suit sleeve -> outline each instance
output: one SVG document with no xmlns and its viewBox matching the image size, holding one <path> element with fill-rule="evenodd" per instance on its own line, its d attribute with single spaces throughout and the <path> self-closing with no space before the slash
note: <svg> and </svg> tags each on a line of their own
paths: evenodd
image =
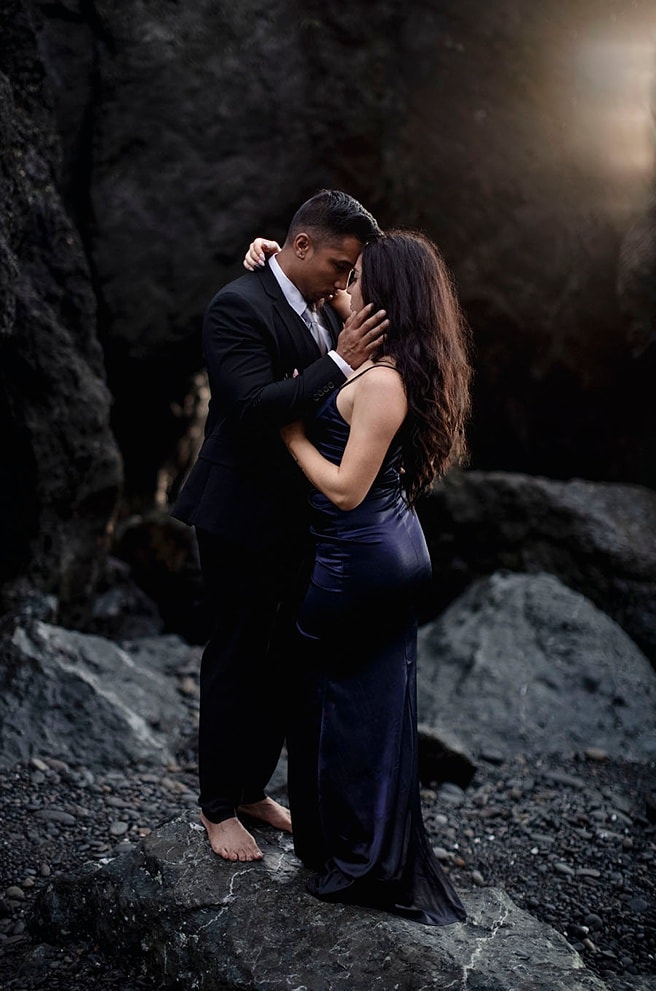
<svg viewBox="0 0 656 991">
<path fill-rule="evenodd" d="M 284 368 L 275 332 L 256 308 L 240 294 L 223 291 L 208 307 L 203 321 L 203 346 L 213 399 L 224 411 L 244 424 L 275 429 L 292 420 L 310 415 L 318 403 L 346 379 L 335 363 L 328 355 L 316 360 L 294 377 L 292 368 Z"/>
</svg>

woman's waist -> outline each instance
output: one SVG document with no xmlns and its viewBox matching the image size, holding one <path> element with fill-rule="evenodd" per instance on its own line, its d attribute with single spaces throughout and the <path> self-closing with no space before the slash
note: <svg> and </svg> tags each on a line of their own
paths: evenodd
<svg viewBox="0 0 656 991">
<path fill-rule="evenodd" d="M 344 510 L 340 509 L 322 493 L 315 489 L 311 489 L 309 496 L 309 501 L 314 513 L 327 516 L 335 516 L 339 518 L 350 519 L 360 518 L 365 516 L 387 512 L 407 511 L 408 507 L 399 484 L 397 479 L 387 484 L 380 484 L 372 487 L 360 504 L 351 510 Z"/>
<path fill-rule="evenodd" d="M 403 532 L 420 526 L 418 518 L 401 496 L 397 494 L 373 499 L 369 498 L 353 509 L 346 511 L 340 510 L 327 500 L 311 500 L 311 518 L 312 530 L 315 535 L 337 540 L 360 539 L 368 534 L 375 535 L 381 532 L 388 534 L 396 528 Z"/>
</svg>

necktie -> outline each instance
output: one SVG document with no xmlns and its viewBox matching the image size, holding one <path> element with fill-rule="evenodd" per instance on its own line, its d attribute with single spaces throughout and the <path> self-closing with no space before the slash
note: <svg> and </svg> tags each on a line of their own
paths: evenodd
<svg viewBox="0 0 656 991">
<path fill-rule="evenodd" d="M 315 311 L 309 306 L 302 312 L 302 317 L 309 328 L 316 343 L 322 355 L 327 354 L 328 348 L 324 337 L 324 333 L 319 323 Z"/>
</svg>

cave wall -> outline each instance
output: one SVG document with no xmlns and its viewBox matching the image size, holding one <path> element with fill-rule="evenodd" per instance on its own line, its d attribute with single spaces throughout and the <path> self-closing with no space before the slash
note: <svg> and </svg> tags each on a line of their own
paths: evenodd
<svg viewBox="0 0 656 991">
<path fill-rule="evenodd" d="M 571 3 L 462 0 L 356 3 L 333 10 L 318 2 L 164 4 L 156 2 L 41 3 L 40 39 L 66 151 L 70 210 L 78 217 L 94 275 L 101 331 L 114 405 L 113 422 L 126 462 L 126 495 L 135 507 L 150 502 L 160 466 L 190 424 L 181 412 L 190 378 L 202 365 L 198 333 L 203 308 L 219 286 L 238 273 L 245 246 L 257 231 L 280 237 L 297 203 L 322 184 L 344 187 L 370 207 L 383 225 L 418 225 L 438 241 L 453 269 L 477 343 L 477 371 L 472 445 L 474 467 L 655 484 L 650 432 L 653 412 L 655 237 L 653 195 L 653 125 L 649 97 L 653 80 L 656 10 L 648 0 L 577 0 Z"/>
<path fill-rule="evenodd" d="M 86 611 L 107 536 L 108 523 L 116 508 L 122 482 L 122 462 L 109 422 L 111 396 L 106 384 L 103 355 L 96 331 L 96 303 L 82 241 L 63 204 L 59 191 L 61 147 L 49 104 L 49 88 L 37 50 L 33 18 L 19 2 L 3 4 L 0 26 L 0 175 L 2 198 L 0 229 L 0 414 L 2 421 L 0 533 L 0 582 L 9 594 L 14 580 L 23 579 L 56 596 L 65 622 L 77 623 Z"/>
</svg>

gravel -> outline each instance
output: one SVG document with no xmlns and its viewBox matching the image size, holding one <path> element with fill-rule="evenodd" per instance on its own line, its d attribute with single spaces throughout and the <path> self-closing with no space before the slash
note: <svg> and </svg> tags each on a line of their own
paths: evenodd
<svg viewBox="0 0 656 991">
<path fill-rule="evenodd" d="M 520 756 L 505 762 L 481 762 L 466 792 L 451 783 L 422 789 L 426 823 L 439 858 L 463 895 L 474 886 L 502 887 L 518 905 L 562 933 L 580 953 L 586 966 L 616 991 L 656 988 L 656 763 L 626 763 L 594 753 L 529 760 Z M 73 871 L 85 861 L 108 857 L 133 848 L 149 831 L 197 802 L 195 758 L 191 744 L 174 765 L 160 768 L 136 765 L 124 770 L 95 773 L 82 765 L 71 766 L 50 755 L 0 770 L 0 986 L 7 991 L 27 991 L 43 987 L 51 991 L 152 991 L 154 985 L 108 960 L 91 942 L 52 946 L 36 943 L 29 930 L 30 908 L 39 889 L 57 873 Z"/>
<path fill-rule="evenodd" d="M 437 843 L 436 851 L 457 887 L 463 891 L 475 885 L 503 888 L 518 906 L 562 933 L 581 956 L 585 965 L 614 991 L 656 989 L 656 763 L 634 763 L 610 759 L 597 751 L 590 755 L 559 756 L 530 761 L 520 756 L 499 765 L 482 764 L 466 792 L 451 784 L 423 792 L 425 816 L 429 832 Z"/>
</svg>

